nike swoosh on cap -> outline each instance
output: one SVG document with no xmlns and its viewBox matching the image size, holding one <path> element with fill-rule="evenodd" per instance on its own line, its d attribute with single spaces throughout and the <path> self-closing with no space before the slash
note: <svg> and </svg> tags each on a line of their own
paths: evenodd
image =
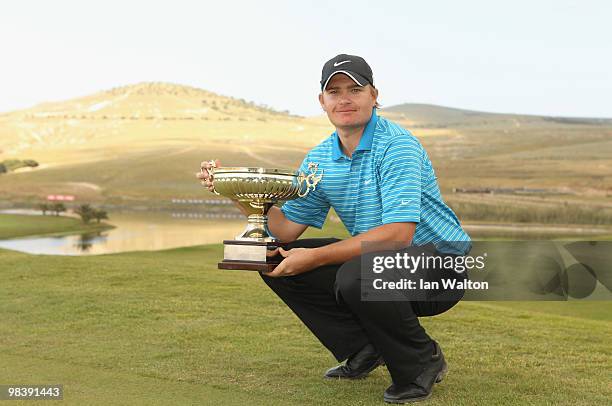
<svg viewBox="0 0 612 406">
<path fill-rule="evenodd" d="M 352 62 L 349 60 L 344 60 L 346 61 L 336 62 L 334 63 L 334 67 L 336 67 L 342 65 L 342 64 Z"/>
</svg>

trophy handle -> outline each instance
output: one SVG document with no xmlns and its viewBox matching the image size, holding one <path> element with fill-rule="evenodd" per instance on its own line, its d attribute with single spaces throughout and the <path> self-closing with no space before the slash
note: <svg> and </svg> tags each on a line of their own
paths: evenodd
<svg viewBox="0 0 612 406">
<path fill-rule="evenodd" d="M 308 165 L 308 169 L 310 173 L 306 175 L 301 171 L 298 177 L 298 196 L 303 197 L 307 196 L 310 191 L 316 190 L 316 186 L 323 177 L 323 171 L 322 169 L 320 175 L 316 176 L 318 169 L 318 164 L 311 162 Z M 306 188 L 304 193 L 301 192 L 302 186 L 305 182 Z"/>
<path fill-rule="evenodd" d="M 216 168 L 216 165 L 215 160 L 212 160 L 208 162 L 211 166 L 211 168 L 201 168 L 201 172 L 203 172 L 205 169 L 211 179 L 214 177 L 214 168 Z M 213 188 L 212 192 L 217 195 L 221 195 L 214 189 L 214 179 L 213 182 Z"/>
</svg>

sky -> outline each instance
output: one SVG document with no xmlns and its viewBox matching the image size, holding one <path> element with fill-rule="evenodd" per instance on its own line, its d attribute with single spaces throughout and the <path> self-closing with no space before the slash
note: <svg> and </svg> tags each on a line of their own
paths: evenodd
<svg viewBox="0 0 612 406">
<path fill-rule="evenodd" d="M 491 112 L 583 117 L 612 117 L 612 23 L 612 2 L 588 0 L 424 1 L 265 1 L 128 1 L 13 0 L 0 2 L 0 113 L 30 107 L 42 102 L 65 100 L 120 86 L 147 81 L 161 81 L 192 86 L 306 116 L 322 114 L 317 98 L 323 62 L 340 53 L 361 55 L 371 64 L 382 107 L 405 103 L 424 103 Z"/>
</svg>

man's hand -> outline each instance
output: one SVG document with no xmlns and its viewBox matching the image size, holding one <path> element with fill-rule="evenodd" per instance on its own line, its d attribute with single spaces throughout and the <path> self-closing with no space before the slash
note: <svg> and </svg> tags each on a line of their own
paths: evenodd
<svg viewBox="0 0 612 406">
<path fill-rule="evenodd" d="M 200 181 L 201 185 L 207 187 L 209 191 L 214 192 L 213 180 L 213 176 L 210 176 L 209 171 L 213 166 L 210 161 L 202 161 L 201 164 L 201 171 L 195 174 Z M 215 160 L 215 166 L 220 167 L 221 165 L 220 160 Z"/>
<path fill-rule="evenodd" d="M 276 277 L 293 276 L 310 271 L 317 267 L 315 260 L 316 256 L 313 251 L 316 249 L 302 248 L 295 248 L 288 250 L 284 250 L 283 248 L 279 248 L 269 254 L 272 256 L 277 252 L 281 254 L 284 258 L 282 262 L 271 272 L 264 273 L 262 274 L 271 277 Z"/>
</svg>

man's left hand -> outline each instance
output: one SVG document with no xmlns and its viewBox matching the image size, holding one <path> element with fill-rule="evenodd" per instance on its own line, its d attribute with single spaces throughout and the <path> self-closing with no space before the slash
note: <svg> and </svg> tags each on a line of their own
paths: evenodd
<svg viewBox="0 0 612 406">
<path fill-rule="evenodd" d="M 314 260 L 315 256 L 313 252 L 315 249 L 303 248 L 294 248 L 289 250 L 285 250 L 282 248 L 278 248 L 278 251 L 284 258 L 280 264 L 271 272 L 263 273 L 265 276 L 274 277 L 293 276 L 310 271 L 316 267 L 316 264 Z"/>
</svg>

